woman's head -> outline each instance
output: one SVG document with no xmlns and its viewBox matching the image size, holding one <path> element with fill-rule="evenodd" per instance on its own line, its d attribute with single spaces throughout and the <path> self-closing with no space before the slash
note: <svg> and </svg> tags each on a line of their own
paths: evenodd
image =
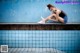
<svg viewBox="0 0 80 53">
<path fill-rule="evenodd" d="M 50 4 L 49 4 L 47 5 L 48 9 L 52 11 L 54 7 L 55 8 L 56 7 Z"/>
</svg>

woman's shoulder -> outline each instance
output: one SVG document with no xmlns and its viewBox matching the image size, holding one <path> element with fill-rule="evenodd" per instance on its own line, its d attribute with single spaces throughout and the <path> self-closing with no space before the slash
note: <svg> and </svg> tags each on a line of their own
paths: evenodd
<svg viewBox="0 0 80 53">
<path fill-rule="evenodd" d="M 59 8 L 56 8 L 56 11 L 59 13 L 61 13 L 62 9 L 61 11 Z"/>
</svg>

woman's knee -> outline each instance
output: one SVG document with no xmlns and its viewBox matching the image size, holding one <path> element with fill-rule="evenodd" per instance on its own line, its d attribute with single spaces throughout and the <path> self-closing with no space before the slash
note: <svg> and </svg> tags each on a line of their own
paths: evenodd
<svg viewBox="0 0 80 53">
<path fill-rule="evenodd" d="M 56 14 L 53 14 L 51 15 L 56 17 Z"/>
<path fill-rule="evenodd" d="M 58 17 L 58 20 L 63 23 L 64 23 L 64 19 L 62 17 Z"/>
</svg>

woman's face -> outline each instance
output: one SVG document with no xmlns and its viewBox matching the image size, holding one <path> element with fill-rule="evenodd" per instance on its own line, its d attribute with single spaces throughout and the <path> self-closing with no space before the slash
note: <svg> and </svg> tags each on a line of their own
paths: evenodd
<svg viewBox="0 0 80 53">
<path fill-rule="evenodd" d="M 50 11 L 52 11 L 56 8 L 52 7 L 51 6 Z"/>
</svg>

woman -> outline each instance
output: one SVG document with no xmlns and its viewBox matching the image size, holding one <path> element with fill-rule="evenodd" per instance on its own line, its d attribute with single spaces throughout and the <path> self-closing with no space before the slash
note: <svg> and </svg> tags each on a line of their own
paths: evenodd
<svg viewBox="0 0 80 53">
<path fill-rule="evenodd" d="M 55 22 L 58 23 L 56 22 L 61 23 L 67 23 L 67 15 L 61 10 L 50 4 L 47 5 L 48 9 L 53 13 L 51 15 L 46 18 L 45 18 L 38 23 L 40 23 L 44 22 L 44 23 L 48 21 L 53 22 Z"/>
</svg>

